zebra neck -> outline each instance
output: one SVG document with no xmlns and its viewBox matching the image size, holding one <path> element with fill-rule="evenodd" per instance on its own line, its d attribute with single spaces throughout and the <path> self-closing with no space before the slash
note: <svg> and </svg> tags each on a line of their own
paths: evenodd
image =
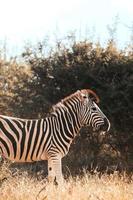
<svg viewBox="0 0 133 200">
<path fill-rule="evenodd" d="M 71 128 L 71 132 L 73 136 L 74 139 L 76 137 L 79 132 L 82 126 L 80 122 L 80 118 L 78 112 L 79 111 L 75 108 L 72 108 L 67 106 L 67 112 L 66 110 L 65 115 L 67 119 L 67 123 L 69 127 L 70 130 Z"/>
<path fill-rule="evenodd" d="M 61 107 L 63 108 L 59 108 L 56 110 L 56 114 L 54 118 L 53 117 L 54 121 L 56 132 L 60 132 L 62 136 L 62 137 L 66 138 L 71 141 L 72 140 L 73 140 L 79 131 L 81 127 L 78 120 L 77 114 L 72 111 L 72 110 L 65 107 Z"/>
</svg>

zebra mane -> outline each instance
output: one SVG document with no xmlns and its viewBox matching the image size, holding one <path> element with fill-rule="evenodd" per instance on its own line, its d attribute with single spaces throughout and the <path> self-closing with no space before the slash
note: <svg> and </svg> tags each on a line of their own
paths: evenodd
<svg viewBox="0 0 133 200">
<path fill-rule="evenodd" d="M 66 103 L 70 100 L 76 98 L 77 98 L 82 101 L 83 99 L 82 94 L 87 95 L 91 98 L 90 96 L 91 96 L 96 100 L 93 100 L 97 103 L 99 103 L 99 98 L 94 91 L 93 91 L 89 89 L 81 89 L 83 90 L 78 90 L 74 93 L 64 98 L 56 104 L 52 106 L 51 113 L 53 113 L 58 109 L 62 107 L 67 110 L 67 106 L 66 108 L 65 103 Z"/>
<path fill-rule="evenodd" d="M 80 91 L 79 90 L 74 93 L 64 98 L 56 104 L 52 106 L 51 113 L 52 114 L 53 113 L 58 109 L 62 107 L 67 110 L 67 106 L 66 108 L 65 103 L 69 101 L 71 99 L 76 97 L 80 97 L 79 96 Z"/>
</svg>

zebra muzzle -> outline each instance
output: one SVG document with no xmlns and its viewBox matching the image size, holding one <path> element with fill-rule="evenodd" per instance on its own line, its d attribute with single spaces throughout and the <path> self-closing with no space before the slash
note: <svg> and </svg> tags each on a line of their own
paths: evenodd
<svg viewBox="0 0 133 200">
<path fill-rule="evenodd" d="M 108 132 L 110 129 L 110 123 L 108 119 L 106 118 L 104 118 L 104 124 L 102 126 L 101 124 L 100 131 Z"/>
</svg>

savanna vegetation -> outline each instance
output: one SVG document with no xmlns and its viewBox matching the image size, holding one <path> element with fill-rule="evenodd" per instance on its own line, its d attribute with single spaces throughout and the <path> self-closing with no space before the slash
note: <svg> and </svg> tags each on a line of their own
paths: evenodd
<svg viewBox="0 0 133 200">
<path fill-rule="evenodd" d="M 133 177 L 128 177 L 125 173 L 121 174 L 115 172 L 109 175 L 108 174 L 104 174 L 100 176 L 100 174 L 96 172 L 93 175 L 89 173 L 84 171 L 83 176 L 77 176 L 74 178 L 70 176 L 64 184 L 59 187 L 52 185 L 48 184 L 45 179 L 41 179 L 36 177 L 29 176 L 26 172 L 22 174 L 17 174 L 11 175 L 9 170 L 4 166 L 2 170 L 2 175 L 5 176 L 4 173 L 8 174 L 8 178 L 0 186 L 0 200 L 6 200 L 4 199 L 11 200 L 77 200 L 75 199 L 82 200 L 120 200 L 128 200 L 133 199 Z M 0 176 L 1 179 L 1 173 Z"/>
<path fill-rule="evenodd" d="M 61 99 L 79 89 L 89 88 L 95 91 L 100 98 L 100 107 L 110 120 L 111 124 L 111 130 L 107 135 L 103 136 L 91 131 L 87 128 L 83 129 L 72 145 L 69 154 L 63 160 L 63 169 L 65 177 L 84 174 L 83 178 L 71 179 L 70 177 L 69 182 L 65 183 L 64 190 L 62 191 L 60 199 L 64 199 L 64 195 L 68 199 L 78 199 L 79 193 L 84 195 L 82 199 L 121 199 L 126 200 L 133 198 L 133 193 L 129 192 L 133 186 L 131 175 L 130 176 L 130 185 L 127 176 L 123 178 L 117 174 L 110 175 L 115 171 L 124 172 L 128 174 L 132 174 L 133 164 L 133 46 L 129 45 L 123 50 L 118 49 L 114 40 L 109 40 L 106 46 L 102 47 L 99 43 L 93 43 L 87 40 L 79 42 L 68 38 L 67 45 L 58 40 L 54 49 L 48 47 L 45 43 L 41 42 L 34 46 L 28 46 L 22 54 L 23 63 L 14 59 L 7 61 L 1 58 L 0 63 L 0 113 L 6 115 L 25 118 L 40 118 L 45 117 L 50 110 L 52 105 L 56 103 Z M 40 162 L 31 164 L 11 164 L 12 173 L 16 174 L 16 170 L 20 169 L 20 174 L 16 175 L 9 175 L 8 182 L 5 180 L 1 187 L 4 192 L 0 198 L 5 199 L 34 199 L 34 195 L 37 195 L 42 184 L 42 179 L 38 181 L 38 174 L 43 177 L 47 174 L 45 162 Z M 22 198 L 18 192 L 16 198 L 14 195 L 21 187 L 22 191 Z M 55 193 L 48 194 L 56 196 L 59 190 L 52 189 Z M 32 197 L 29 191 L 35 189 Z M 6 198 L 10 192 L 13 196 Z M 84 168 L 88 173 L 82 173 Z M 30 176 L 25 175 L 22 177 L 27 171 Z M 24 187 L 29 188 L 24 193 Z M 2 176 L 1 181 L 7 176 Z M 8 187 L 13 183 L 13 188 Z M 105 176 L 100 174 L 106 172 Z M 96 191 L 94 196 L 92 191 Z M 11 183 L 11 177 L 14 182 Z M 46 198 L 44 193 L 43 199 Z M 100 187 L 102 192 L 100 194 Z M 103 198 L 103 192 L 105 195 Z"/>
</svg>

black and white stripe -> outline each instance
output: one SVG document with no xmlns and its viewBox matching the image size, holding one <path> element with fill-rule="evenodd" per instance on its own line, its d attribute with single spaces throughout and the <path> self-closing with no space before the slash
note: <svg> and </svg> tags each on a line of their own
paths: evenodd
<svg viewBox="0 0 133 200">
<path fill-rule="evenodd" d="M 26 119 L 22 119 L 4 116 L 0 114 L 0 149 L 2 156 L 16 162 L 29 162 L 41 160 L 48 160 L 48 165 L 49 179 L 56 177 L 57 180 L 61 179 L 62 175 L 61 166 L 61 158 L 68 153 L 70 145 L 73 140 L 80 130 L 82 126 L 86 125 L 91 126 L 94 130 L 101 131 L 108 131 L 110 127 L 110 124 L 108 120 L 94 101 L 89 97 L 90 91 L 86 90 L 81 90 L 68 97 L 64 99 L 53 107 L 53 111 L 50 116 L 43 119 L 30 120 Z M 96 95 L 93 96 L 97 97 Z"/>
</svg>

